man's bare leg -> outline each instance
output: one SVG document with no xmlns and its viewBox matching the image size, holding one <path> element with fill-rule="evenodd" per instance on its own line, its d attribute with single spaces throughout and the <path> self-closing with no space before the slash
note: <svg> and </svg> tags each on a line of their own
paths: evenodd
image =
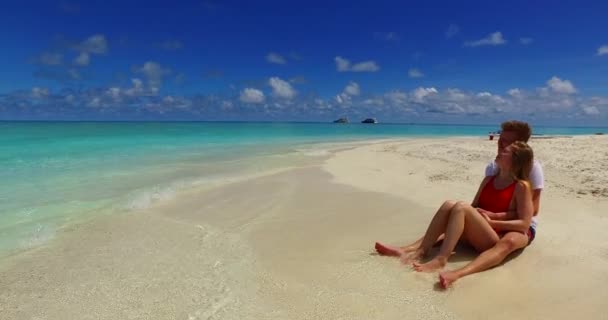
<svg viewBox="0 0 608 320">
<path fill-rule="evenodd" d="M 495 246 L 483 252 L 467 265 L 459 269 L 455 270 L 441 272 L 439 275 L 439 282 L 445 289 L 453 283 L 462 277 L 489 269 L 499 264 L 511 253 L 518 249 L 523 248 L 528 245 L 528 239 L 527 235 L 517 232 L 507 232 L 498 242 Z"/>
</svg>

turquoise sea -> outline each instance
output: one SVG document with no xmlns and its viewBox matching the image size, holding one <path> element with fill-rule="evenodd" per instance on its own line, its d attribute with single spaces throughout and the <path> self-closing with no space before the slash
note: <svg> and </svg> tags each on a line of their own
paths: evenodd
<svg viewBox="0 0 608 320">
<path fill-rule="evenodd" d="M 488 132 L 497 130 L 498 126 L 376 124 L 266 123 L 210 122 L 0 122 L 0 256 L 43 243 L 53 237 L 59 227 L 97 214 L 123 212 L 144 209 L 157 202 L 173 199 L 176 193 L 192 188 L 208 186 L 277 169 L 308 163 L 312 159 L 327 155 L 327 150 L 332 143 L 372 139 L 432 136 L 486 136 Z M 591 134 L 597 132 L 606 132 L 607 128 L 576 128 L 536 127 L 535 134 L 564 135 Z"/>
</svg>

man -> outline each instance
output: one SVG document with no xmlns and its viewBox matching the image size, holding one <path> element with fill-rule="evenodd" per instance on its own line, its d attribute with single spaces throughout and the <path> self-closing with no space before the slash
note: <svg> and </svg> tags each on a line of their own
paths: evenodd
<svg viewBox="0 0 608 320">
<path fill-rule="evenodd" d="M 440 272 L 439 276 L 441 285 L 446 288 L 461 277 L 486 270 L 499 264 L 511 253 L 528 245 L 533 239 L 536 233 L 536 216 L 539 212 L 541 192 L 544 186 L 544 177 L 542 167 L 538 161 L 534 160 L 533 168 L 529 176 L 533 192 L 534 215 L 531 227 L 528 234 L 512 231 L 505 233 L 494 247 L 483 252 L 474 260 L 462 268 L 456 270 Z M 528 142 L 531 135 L 531 128 L 527 123 L 519 121 L 508 121 L 501 124 L 501 132 L 498 141 L 498 154 L 515 141 L 521 141 Z M 419 240 L 410 245 L 403 247 L 396 247 L 385 245 L 380 243 L 376 243 L 376 249 L 381 255 L 397 256 L 401 257 L 402 261 L 406 263 L 411 262 L 408 253 L 415 251 L 421 245 L 422 239 Z M 494 220 L 504 220 L 515 219 L 516 212 L 505 212 L 493 213 L 478 209 L 479 213 L 485 215 Z M 492 176 L 496 174 L 498 169 L 496 164 L 493 160 L 486 168 L 485 176 Z M 443 240 L 443 235 L 439 237 L 438 241 Z"/>
<path fill-rule="evenodd" d="M 533 191 L 534 216 L 532 222 L 529 235 L 517 232 L 508 232 L 502 236 L 497 244 L 492 248 L 482 253 L 475 259 L 465 266 L 456 270 L 440 272 L 439 276 L 441 285 L 446 288 L 461 277 L 486 270 L 499 264 L 510 254 L 516 250 L 526 247 L 533 240 L 536 233 L 537 222 L 536 217 L 539 211 L 541 191 L 544 187 L 544 176 L 542 167 L 538 161 L 534 159 L 534 164 L 529 177 Z M 519 121 L 508 121 L 501 124 L 501 132 L 498 141 L 498 153 L 514 142 L 519 141 L 527 142 L 531 135 L 531 129 L 527 123 Z M 479 209 L 491 219 L 496 220 L 506 220 L 515 218 L 515 212 L 489 213 Z M 486 176 L 491 176 L 496 174 L 497 167 L 494 161 L 486 167 Z"/>
</svg>

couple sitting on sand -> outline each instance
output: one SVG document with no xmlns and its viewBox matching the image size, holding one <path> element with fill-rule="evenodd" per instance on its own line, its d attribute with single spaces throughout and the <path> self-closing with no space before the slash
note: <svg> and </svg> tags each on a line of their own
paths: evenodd
<svg viewBox="0 0 608 320">
<path fill-rule="evenodd" d="M 501 124 L 501 132 L 498 141 L 498 153 L 496 159 L 486 167 L 486 174 L 472 203 L 451 201 L 445 201 L 433 218 L 423 238 L 407 246 L 397 247 L 376 243 L 375 247 L 378 254 L 399 257 L 404 264 L 412 263 L 414 270 L 425 272 L 440 270 L 445 266 L 458 241 L 467 243 L 481 254 L 463 268 L 439 273 L 439 283 L 446 288 L 463 276 L 486 270 L 499 264 L 511 253 L 530 244 L 536 235 L 536 216 L 539 210 L 540 196 L 544 181 L 542 168 L 538 162 L 534 160 L 532 149 L 526 144 L 532 134 L 528 123 L 517 121 L 509 121 Z M 433 245 L 439 241 L 443 241 L 437 256 L 424 264 L 418 261 L 428 254 Z"/>
</svg>

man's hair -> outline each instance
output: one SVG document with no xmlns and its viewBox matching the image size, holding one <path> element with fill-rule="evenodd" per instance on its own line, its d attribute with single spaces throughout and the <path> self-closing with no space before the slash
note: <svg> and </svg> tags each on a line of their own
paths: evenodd
<svg viewBox="0 0 608 320">
<path fill-rule="evenodd" d="M 514 120 L 506 121 L 501 124 L 502 131 L 509 132 L 515 132 L 517 135 L 517 141 L 528 142 L 532 132 L 532 130 L 528 123 L 520 121 Z"/>
</svg>

